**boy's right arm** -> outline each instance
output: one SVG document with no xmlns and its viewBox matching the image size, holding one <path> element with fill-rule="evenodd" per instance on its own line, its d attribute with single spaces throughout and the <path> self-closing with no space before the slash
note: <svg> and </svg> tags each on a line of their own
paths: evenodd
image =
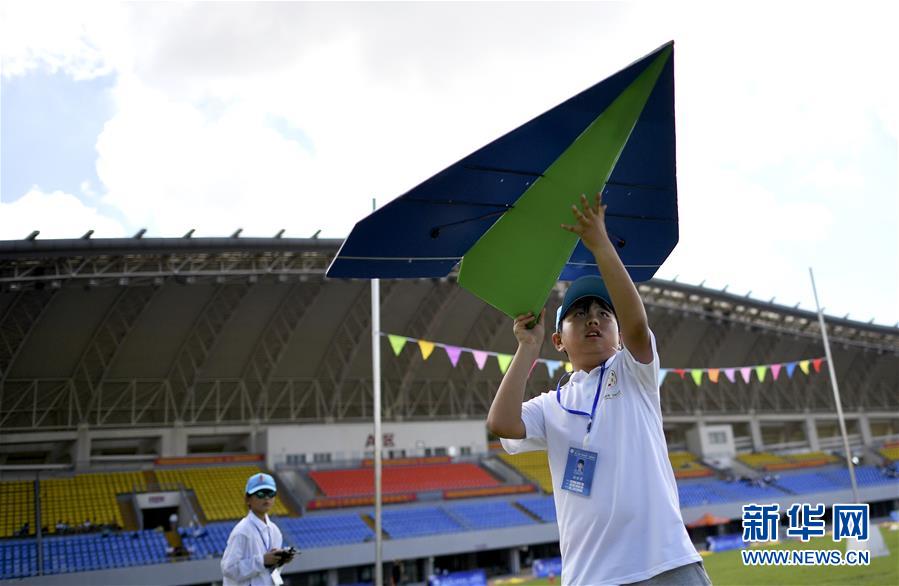
<svg viewBox="0 0 899 586">
<path fill-rule="evenodd" d="M 535 360 L 539 358 L 540 348 L 543 343 L 545 308 L 533 328 L 528 329 L 527 325 L 535 319 L 532 313 L 520 315 L 515 319 L 513 329 L 519 344 L 518 348 L 509 367 L 504 376 L 488 413 L 487 426 L 490 432 L 501 438 L 510 439 L 524 439 L 526 435 L 526 428 L 521 416 L 522 406 L 528 375 Z"/>
</svg>

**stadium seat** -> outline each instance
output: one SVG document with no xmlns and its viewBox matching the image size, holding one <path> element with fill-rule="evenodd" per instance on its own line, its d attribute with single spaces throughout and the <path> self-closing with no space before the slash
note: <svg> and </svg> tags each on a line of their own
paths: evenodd
<svg viewBox="0 0 899 586">
<path fill-rule="evenodd" d="M 478 465 L 465 463 L 461 464 L 448 464 L 397 466 L 384 467 L 382 481 L 384 494 L 408 493 L 457 489 L 500 485 L 499 481 Z M 367 495 L 372 494 L 374 484 L 373 471 L 370 467 L 338 470 L 316 471 L 308 473 L 324 494 L 329 497 Z"/>
<path fill-rule="evenodd" d="M 414 508 L 389 510 L 382 513 L 382 527 L 384 532 L 393 539 L 409 538 L 429 535 L 459 532 L 465 530 L 462 526 L 439 507 L 418 507 Z"/>
<path fill-rule="evenodd" d="M 519 472 L 526 478 L 537 484 L 545 493 L 553 493 L 553 487 L 546 451 L 535 451 L 512 455 L 504 453 L 499 454 L 500 459 Z"/>
<path fill-rule="evenodd" d="M 676 478 L 686 478 L 712 476 L 715 473 L 707 467 L 700 463 L 695 455 L 689 452 L 683 451 L 669 452 L 669 458 Z"/>
<path fill-rule="evenodd" d="M 486 502 L 457 504 L 443 507 L 450 515 L 454 519 L 467 529 L 477 530 L 534 524 L 534 520 L 518 509 L 512 503 L 505 501 L 490 501 Z"/>
<path fill-rule="evenodd" d="M 259 466 L 221 466 L 217 467 L 184 467 L 154 470 L 161 483 L 180 484 L 193 490 L 208 521 L 217 521 L 242 518 L 248 513 L 242 494 L 247 478 L 253 474 L 261 472 Z M 271 514 L 282 516 L 290 513 L 280 498 L 276 499 Z"/>
<path fill-rule="evenodd" d="M 29 533 L 33 534 L 35 530 L 35 524 L 34 482 L 30 481 L 2 481 L 0 485 L 0 537 L 12 537 L 22 528 L 25 523 L 29 523 Z"/>
<path fill-rule="evenodd" d="M 145 487 L 145 480 L 141 472 L 114 472 L 112 473 L 95 473 L 77 474 L 71 477 L 41 478 L 40 483 L 40 491 L 42 518 L 50 533 L 54 533 L 56 523 L 60 520 L 72 527 L 80 526 L 86 519 L 97 525 L 111 523 L 123 526 L 124 522 L 116 498 L 116 494 L 131 493 L 136 487 L 141 488 Z"/>
<path fill-rule="evenodd" d="M 516 501 L 520 506 L 543 521 L 549 523 L 555 523 L 557 519 L 553 496 L 544 496 L 542 497 L 523 499 Z"/>
<path fill-rule="evenodd" d="M 335 515 L 318 515 L 295 518 L 282 519 L 277 521 L 287 542 L 301 549 L 307 549 L 366 542 L 374 539 L 374 533 L 358 514 L 339 514 Z"/>
<path fill-rule="evenodd" d="M 819 451 L 781 455 L 765 452 L 741 454 L 737 456 L 738 460 L 750 467 L 764 471 L 777 471 L 793 469 L 818 467 L 839 462 L 839 459 L 832 455 Z"/>
</svg>

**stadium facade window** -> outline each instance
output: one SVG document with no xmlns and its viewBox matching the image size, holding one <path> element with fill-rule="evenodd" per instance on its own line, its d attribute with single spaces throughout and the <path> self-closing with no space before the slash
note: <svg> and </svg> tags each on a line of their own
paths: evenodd
<svg viewBox="0 0 899 586">
<path fill-rule="evenodd" d="M 447 448 L 445 447 L 439 447 L 435 448 L 434 452 L 436 456 L 446 456 L 447 454 Z"/>
<path fill-rule="evenodd" d="M 406 450 L 402 449 L 398 450 L 390 450 L 388 453 L 388 457 L 392 459 L 397 458 L 405 458 L 406 456 Z"/>
<path fill-rule="evenodd" d="M 471 455 L 471 447 L 469 446 L 461 446 L 460 449 L 460 455 L 465 456 Z"/>
<path fill-rule="evenodd" d="M 710 432 L 708 435 L 708 440 L 710 444 L 725 444 L 727 440 L 727 436 L 725 432 Z"/>
<path fill-rule="evenodd" d="M 300 454 L 288 454 L 286 458 L 287 464 L 292 465 L 305 464 L 307 460 L 307 455 L 304 453 Z"/>
<path fill-rule="evenodd" d="M 313 461 L 316 463 L 327 463 L 331 462 L 332 456 L 331 458 L 331 453 L 314 453 L 313 456 Z"/>
</svg>

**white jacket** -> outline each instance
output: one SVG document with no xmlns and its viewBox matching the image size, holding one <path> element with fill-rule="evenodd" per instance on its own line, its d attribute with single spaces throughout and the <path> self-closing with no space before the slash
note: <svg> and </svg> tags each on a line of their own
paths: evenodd
<svg viewBox="0 0 899 586">
<path fill-rule="evenodd" d="M 273 548 L 280 548 L 282 544 L 282 533 L 266 514 L 265 524 L 250 511 L 234 528 L 229 537 L 221 562 L 223 577 L 223 586 L 266 586 L 274 584 L 270 572 L 275 568 L 265 568 L 263 557 L 265 553 Z"/>
</svg>

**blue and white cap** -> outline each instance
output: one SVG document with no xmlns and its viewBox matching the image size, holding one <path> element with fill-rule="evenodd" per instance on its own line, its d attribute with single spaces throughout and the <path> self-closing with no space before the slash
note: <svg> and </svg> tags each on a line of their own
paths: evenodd
<svg viewBox="0 0 899 586">
<path fill-rule="evenodd" d="M 277 491 L 276 483 L 271 475 L 263 473 L 256 473 L 249 477 L 247 481 L 245 493 L 250 494 L 254 493 L 260 490 L 266 490 Z"/>
</svg>

